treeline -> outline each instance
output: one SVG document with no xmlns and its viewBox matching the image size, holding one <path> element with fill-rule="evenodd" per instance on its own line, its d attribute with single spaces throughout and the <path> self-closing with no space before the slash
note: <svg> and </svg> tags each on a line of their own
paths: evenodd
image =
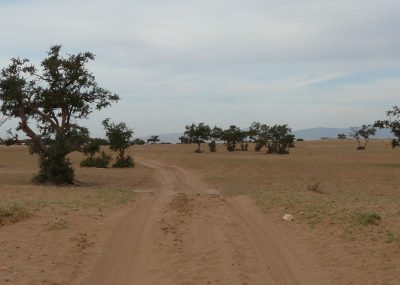
<svg viewBox="0 0 400 285">
<path fill-rule="evenodd" d="M 250 142 L 255 144 L 255 151 L 260 151 L 264 148 L 266 153 L 288 154 L 290 148 L 294 147 L 295 136 L 291 133 L 291 129 L 287 124 L 269 126 L 269 125 L 257 122 L 253 122 L 247 130 L 243 130 L 233 124 L 229 128 L 225 129 L 215 126 L 212 128 L 204 123 L 192 124 L 185 127 L 184 135 L 179 138 L 182 144 L 197 144 L 195 152 L 199 153 L 203 152 L 201 149 L 201 143 L 208 143 L 209 151 L 212 152 L 216 152 L 217 148 L 216 149 L 217 142 L 223 143 L 227 151 L 231 152 L 236 150 L 247 151 Z"/>
</svg>

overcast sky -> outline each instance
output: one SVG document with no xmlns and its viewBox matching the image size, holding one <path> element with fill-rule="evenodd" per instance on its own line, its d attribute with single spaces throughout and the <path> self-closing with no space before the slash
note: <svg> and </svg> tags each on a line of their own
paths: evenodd
<svg viewBox="0 0 400 285">
<path fill-rule="evenodd" d="M 400 83 L 400 0 L 219 0 L 115 0 L 111 1 L 0 0 L 0 67 L 5 67 L 11 57 L 26 57 L 37 63 L 45 57 L 50 45 L 62 43 L 65 54 L 91 50 L 97 58 L 90 66 L 100 85 L 121 96 L 121 101 L 106 111 L 92 114 L 86 123 L 94 135 L 102 135 L 100 123 L 103 118 L 110 117 L 117 121 L 124 121 L 134 128 L 137 136 L 182 131 L 186 124 L 200 121 L 225 127 L 232 123 L 244 128 L 254 121 L 269 123 L 288 123 L 294 130 L 313 127 L 348 127 L 372 122 L 383 117 L 385 111 L 394 105 L 399 105 Z"/>
</svg>

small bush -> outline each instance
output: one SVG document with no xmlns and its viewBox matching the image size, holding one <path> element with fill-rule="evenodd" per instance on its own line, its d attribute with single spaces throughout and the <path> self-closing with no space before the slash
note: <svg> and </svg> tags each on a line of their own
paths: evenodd
<svg viewBox="0 0 400 285">
<path fill-rule="evenodd" d="M 14 204 L 10 205 L 0 206 L 0 225 L 2 225 L 6 222 L 8 221 L 12 223 L 16 223 L 30 217 L 30 213 L 28 209 L 24 207 L 17 204 Z"/>
<path fill-rule="evenodd" d="M 296 141 L 301 142 L 305 140 L 301 138 L 300 139 L 299 137 Z"/>
<path fill-rule="evenodd" d="M 263 145 L 260 143 L 256 143 L 255 146 L 255 151 L 258 152 L 262 149 Z"/>
<path fill-rule="evenodd" d="M 236 147 L 236 144 L 228 144 L 226 145 L 227 151 L 231 152 L 235 151 Z"/>
<path fill-rule="evenodd" d="M 359 146 L 358 145 L 357 150 L 365 150 L 365 147 L 363 146 Z"/>
<path fill-rule="evenodd" d="M 216 152 L 217 150 L 217 145 L 215 141 L 214 140 L 212 141 L 209 143 L 208 142 L 209 151 L 212 152 Z"/>
<path fill-rule="evenodd" d="M 101 157 L 89 157 L 80 162 L 80 166 L 83 167 L 88 167 L 103 168 L 107 168 L 109 163 L 111 159 L 111 157 L 102 152 L 101 155 Z"/>
<path fill-rule="evenodd" d="M 130 168 L 135 166 L 135 163 L 132 157 L 128 155 L 129 156 L 127 156 L 123 158 L 117 157 L 117 159 L 114 165 L 112 166 L 115 168 Z"/>
<path fill-rule="evenodd" d="M 358 224 L 365 226 L 369 225 L 370 224 L 377 224 L 377 222 L 381 220 L 381 219 L 380 215 L 374 212 L 369 212 L 365 213 L 360 213 L 356 215 L 356 219 Z"/>
<path fill-rule="evenodd" d="M 321 188 L 321 184 L 318 182 L 316 183 L 312 183 L 314 184 L 307 185 L 307 191 L 315 192 L 316 193 L 323 194 L 323 192 Z"/>
</svg>

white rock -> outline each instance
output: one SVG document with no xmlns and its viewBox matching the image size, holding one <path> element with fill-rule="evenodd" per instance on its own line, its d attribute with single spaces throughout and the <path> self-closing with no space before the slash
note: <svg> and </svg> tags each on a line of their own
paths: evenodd
<svg viewBox="0 0 400 285">
<path fill-rule="evenodd" d="M 285 214 L 282 218 L 283 220 L 288 221 L 292 221 L 294 218 L 294 216 L 290 214 Z"/>
</svg>

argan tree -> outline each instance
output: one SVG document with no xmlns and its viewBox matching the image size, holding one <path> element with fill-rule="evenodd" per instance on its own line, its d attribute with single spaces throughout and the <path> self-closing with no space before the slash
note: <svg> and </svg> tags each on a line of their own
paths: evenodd
<svg viewBox="0 0 400 285">
<path fill-rule="evenodd" d="M 223 133 L 223 130 L 220 128 L 216 126 L 214 126 L 214 127 L 211 131 L 210 136 L 210 140 L 211 140 L 208 144 L 210 152 L 216 152 L 217 150 L 217 141 L 221 141 Z"/>
<path fill-rule="evenodd" d="M 149 136 L 151 137 L 147 139 L 147 144 L 158 144 L 156 143 L 160 142 L 159 136 L 157 135 L 151 135 L 153 136 Z"/>
<path fill-rule="evenodd" d="M 221 139 L 223 140 L 226 146 L 228 151 L 235 151 L 236 147 L 237 144 L 243 142 L 244 140 L 247 136 L 247 132 L 243 131 L 238 127 L 232 124 L 229 128 L 223 131 Z"/>
<path fill-rule="evenodd" d="M 289 148 L 293 147 L 294 145 L 295 136 L 291 133 L 291 129 L 286 125 L 279 125 L 269 126 L 258 122 L 254 122 L 250 127 L 249 134 L 250 138 L 254 141 L 256 145 L 255 150 L 260 151 L 264 147 L 266 147 L 266 152 L 269 153 L 285 154 L 289 153 Z"/>
<path fill-rule="evenodd" d="M 201 144 L 205 142 L 210 139 L 211 134 L 211 130 L 209 126 L 203 123 L 199 123 L 199 124 L 192 123 L 191 125 L 186 125 L 185 127 L 184 138 L 185 136 L 187 142 L 197 144 L 197 148 L 195 152 L 199 153 L 203 152 L 201 150 Z"/>
<path fill-rule="evenodd" d="M 0 78 L 0 90 L 1 114 L 8 118 L 15 118 L 18 122 L 17 131 L 22 131 L 30 140 L 30 152 L 39 155 L 39 172 L 34 180 L 42 183 L 46 182 L 58 184 L 72 184 L 74 180 L 74 171 L 71 166 L 70 162 L 66 156 L 71 152 L 80 148 L 87 137 L 88 131 L 78 124 L 95 110 L 100 110 L 107 107 L 120 98 L 98 85 L 93 74 L 87 68 L 88 62 L 94 60 L 94 55 L 89 52 L 80 53 L 64 57 L 60 54 L 62 46 L 56 45 L 51 47 L 46 58 L 42 60 L 39 69 L 30 63 L 28 59 L 15 58 L 11 59 L 10 64 L 1 71 Z"/>
<path fill-rule="evenodd" d="M 392 108 L 393 109 L 386 112 L 388 119 L 376 121 L 374 125 L 376 127 L 381 129 L 385 128 L 389 128 L 390 129 L 392 133 L 396 138 L 392 140 L 391 144 L 393 149 L 394 148 L 400 145 L 400 109 L 397 105 Z"/>
<path fill-rule="evenodd" d="M 82 152 L 86 155 L 85 159 L 81 161 L 80 166 L 83 167 L 87 167 L 106 168 L 110 162 L 111 158 L 108 154 L 107 156 L 104 151 L 102 152 L 101 153 L 100 157 L 95 157 L 96 153 L 100 152 L 100 148 L 103 143 L 104 143 L 104 139 L 102 139 L 90 138 L 81 148 L 81 152 Z"/>
<path fill-rule="evenodd" d="M 102 122 L 103 125 L 106 131 L 106 137 L 108 138 L 110 145 L 110 149 L 114 151 L 118 152 L 118 157 L 117 155 L 116 161 L 113 167 L 117 168 L 121 168 L 132 167 L 135 165 L 132 157 L 128 155 L 126 157 L 125 153 L 126 149 L 131 145 L 131 140 L 134 133 L 132 129 L 128 128 L 126 124 L 122 122 L 117 124 L 118 123 L 110 122 L 109 118 Z"/>
<path fill-rule="evenodd" d="M 137 138 L 133 140 L 132 144 L 135 145 L 144 145 L 146 142 L 143 140 L 139 138 Z"/>
<path fill-rule="evenodd" d="M 353 137 L 357 142 L 358 144 L 357 150 L 365 150 L 371 136 L 375 135 L 376 131 L 375 127 L 371 125 L 363 125 L 360 127 L 352 127 L 349 136 Z M 362 140 L 364 140 L 364 143 L 362 143 Z"/>
</svg>

